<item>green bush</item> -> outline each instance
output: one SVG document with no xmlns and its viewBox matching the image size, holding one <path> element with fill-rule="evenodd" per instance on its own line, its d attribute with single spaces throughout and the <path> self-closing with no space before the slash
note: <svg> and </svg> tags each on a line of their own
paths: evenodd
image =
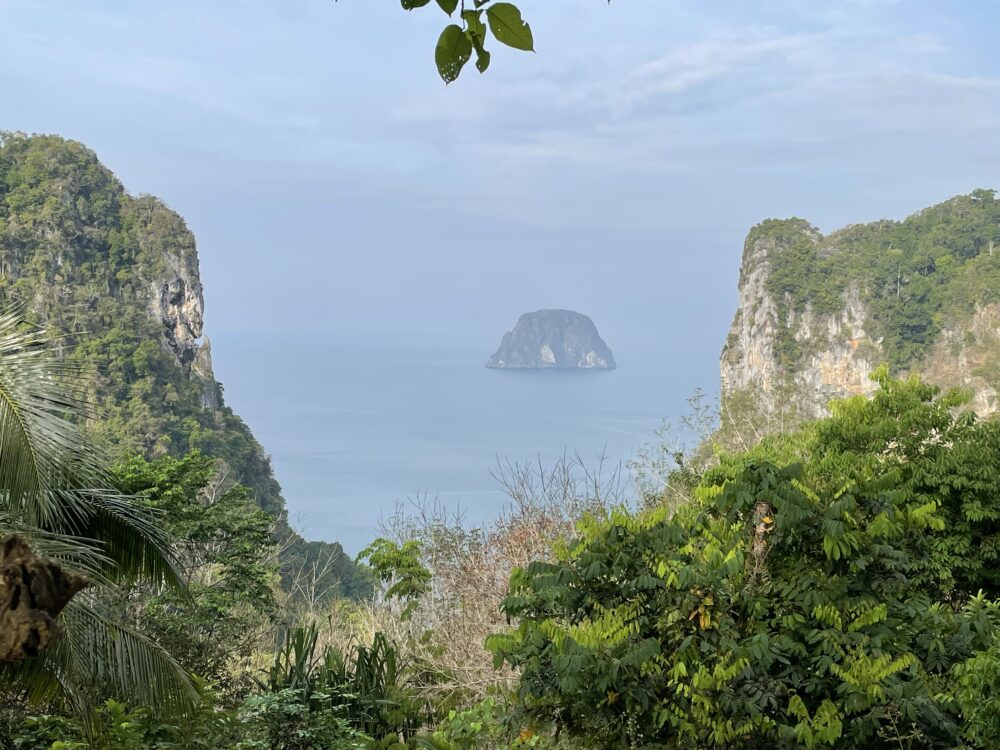
<svg viewBox="0 0 1000 750">
<path fill-rule="evenodd" d="M 307 693 L 306 689 L 287 689 L 250 696 L 239 712 L 243 736 L 251 738 L 242 740 L 236 746 L 237 750 L 361 750 L 370 746 L 370 740 L 355 729 L 348 720 L 346 705 L 337 705 L 333 696 L 318 692 Z"/>
<path fill-rule="evenodd" d="M 409 685 L 410 670 L 393 644 L 381 633 L 376 634 L 371 645 L 358 644 L 347 654 L 331 648 L 318 651 L 318 629 L 314 626 L 293 629 L 289 632 L 270 672 L 267 686 L 269 694 L 276 695 L 292 690 L 304 706 L 310 710 L 325 715 L 331 711 L 348 722 L 358 732 L 373 739 L 384 750 L 409 743 L 421 728 L 434 721 L 433 707 Z"/>
<path fill-rule="evenodd" d="M 1000 425 L 954 414 L 955 396 L 935 399 L 935 390 L 915 381 L 884 381 L 874 400 L 852 399 L 800 434 L 794 448 L 785 437 L 774 455 L 767 441 L 750 454 L 728 457 L 703 477 L 694 502 L 670 516 L 664 508 L 636 516 L 623 511 L 583 524 L 580 538 L 553 563 L 537 563 L 514 573 L 504 611 L 520 623 L 515 631 L 489 640 L 497 660 L 521 671 L 518 696 L 525 722 L 548 723 L 593 748 L 829 747 L 857 749 L 879 747 L 954 748 L 962 742 L 962 707 L 952 698 L 960 665 L 991 644 L 1000 615 L 996 583 L 1000 569 Z"/>
<path fill-rule="evenodd" d="M 1000 639 L 995 638 L 988 649 L 977 654 L 958 669 L 958 683 L 956 691 L 956 697 L 965 719 L 964 736 L 977 748 L 993 748 L 1000 747 Z"/>
<path fill-rule="evenodd" d="M 524 750 L 531 748 L 538 750 L 552 750 L 566 746 L 558 742 L 547 729 L 524 726 L 517 721 L 518 717 L 512 706 L 499 704 L 491 698 L 462 710 L 452 709 L 432 736 L 419 739 L 418 746 L 423 750 Z"/>
<path fill-rule="evenodd" d="M 108 700 L 91 717 L 92 725 L 89 732 L 85 731 L 77 718 L 54 714 L 22 715 L 16 720 L 16 727 L 9 727 L 6 737 L 0 736 L 0 746 L 21 750 L 201 750 L 220 750 L 234 747 L 237 741 L 234 731 L 238 728 L 234 716 L 215 707 L 207 695 L 200 710 L 183 723 L 165 721 L 147 708 L 130 709 L 118 701 Z"/>
</svg>

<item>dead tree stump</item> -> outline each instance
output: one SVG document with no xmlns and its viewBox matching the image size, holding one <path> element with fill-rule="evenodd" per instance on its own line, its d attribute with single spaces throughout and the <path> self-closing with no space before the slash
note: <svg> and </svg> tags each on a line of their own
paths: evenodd
<svg viewBox="0 0 1000 750">
<path fill-rule="evenodd" d="M 55 619 L 70 599 L 87 585 L 88 581 L 84 576 L 64 571 L 57 563 L 38 558 L 24 540 L 16 536 L 9 536 L 0 545 L 0 662 L 13 662 L 36 656 L 60 634 Z"/>
</svg>

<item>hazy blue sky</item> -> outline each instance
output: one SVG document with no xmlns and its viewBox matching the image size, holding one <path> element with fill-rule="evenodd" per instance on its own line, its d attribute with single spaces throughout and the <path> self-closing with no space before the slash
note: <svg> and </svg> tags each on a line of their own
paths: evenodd
<svg viewBox="0 0 1000 750">
<path fill-rule="evenodd" d="M 521 0 L 537 39 L 537 55 L 495 49 L 493 69 L 482 78 L 470 67 L 456 84 L 445 88 L 435 74 L 431 51 L 445 17 L 433 6 L 405 14 L 394 0 L 118 0 L 96 1 L 0 0 L 0 127 L 63 134 L 91 145 L 133 192 L 156 193 L 184 215 L 198 236 L 208 298 L 207 321 L 220 350 L 228 334 L 257 332 L 266 337 L 294 328 L 391 337 L 399 333 L 482 342 L 486 351 L 523 310 L 560 305 L 589 312 L 612 343 L 630 337 L 669 346 L 712 367 L 733 309 L 741 243 L 749 226 L 766 217 L 800 215 L 828 230 L 849 222 L 897 216 L 977 186 L 1000 186 L 1000 62 L 997 54 L 998 0 L 706 2 L 655 0 Z"/>
</svg>

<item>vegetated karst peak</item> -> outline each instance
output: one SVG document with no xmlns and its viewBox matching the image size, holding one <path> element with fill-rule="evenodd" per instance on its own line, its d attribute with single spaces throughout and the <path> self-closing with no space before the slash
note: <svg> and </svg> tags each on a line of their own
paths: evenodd
<svg viewBox="0 0 1000 750">
<path fill-rule="evenodd" d="M 895 376 L 914 374 L 941 388 L 960 387 L 971 395 L 970 407 L 982 417 L 1000 413 L 1000 200 L 993 189 L 979 189 L 919 211 L 901 221 L 886 220 L 850 225 L 825 236 L 803 219 L 767 220 L 753 228 L 745 241 L 739 284 L 739 305 L 720 359 L 723 400 L 760 413 L 755 419 L 778 429 L 790 419 L 825 416 L 831 400 L 856 395 L 870 396 L 879 388 L 871 375 L 884 363 Z"/>
<path fill-rule="evenodd" d="M 203 317 L 204 297 L 195 238 L 182 217 L 152 195 L 132 195 L 85 145 L 53 135 L 28 135 L 0 130 L 0 302 L 5 308 L 23 306 L 30 321 L 47 330 L 61 355 L 84 363 L 95 375 L 87 381 L 88 396 L 102 417 L 87 426 L 113 461 L 133 453 L 152 459 L 169 454 L 178 458 L 196 450 L 218 461 L 224 486 L 236 481 L 250 491 L 256 503 L 276 520 L 275 534 L 283 540 L 282 572 L 286 577 L 316 561 L 334 560 L 321 585 L 339 586 L 338 593 L 363 592 L 369 586 L 337 543 L 307 542 L 288 526 L 286 508 L 267 453 L 241 418 L 225 403 L 221 386 L 215 379 Z"/>
<path fill-rule="evenodd" d="M 600 336 L 594 323 L 588 316 L 569 310 L 549 309 L 523 314 L 513 329 L 504 335 L 499 347 L 486 364 L 487 368 L 506 369 L 615 369 L 616 365 L 612 352 Z"/>
</svg>

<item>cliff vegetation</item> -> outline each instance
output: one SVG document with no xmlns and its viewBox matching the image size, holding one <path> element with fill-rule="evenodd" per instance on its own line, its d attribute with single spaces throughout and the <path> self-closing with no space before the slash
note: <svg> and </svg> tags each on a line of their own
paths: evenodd
<svg viewBox="0 0 1000 750">
<path fill-rule="evenodd" d="M 777 390 L 791 387 L 792 400 L 806 416 L 822 414 L 829 399 L 872 390 L 871 373 L 884 362 L 893 373 L 917 372 L 942 386 L 961 385 L 974 394 L 973 406 L 981 415 L 996 411 L 1000 369 L 1000 206 L 993 190 L 978 190 L 923 210 L 902 221 L 882 221 L 847 227 L 825 236 L 802 219 L 764 221 L 747 236 L 740 282 L 740 305 L 722 356 L 724 392 L 756 391 L 766 409 L 778 405 Z"/>
<path fill-rule="evenodd" d="M 844 295 L 852 285 L 859 289 L 871 323 L 871 335 L 880 341 L 884 359 L 894 371 L 905 370 L 927 355 L 944 325 L 968 322 L 976 309 L 1000 301 L 1000 204 L 993 190 L 977 190 L 914 214 L 901 222 L 885 221 L 847 227 L 825 237 L 806 228 L 801 221 L 766 221 L 754 229 L 748 241 L 770 240 L 776 249 L 771 258 L 767 290 L 778 302 L 781 317 L 786 323 L 780 337 L 779 356 L 791 366 L 799 357 L 792 322 L 810 307 L 815 315 L 831 315 L 842 309 Z"/>
<path fill-rule="evenodd" d="M 29 318 L 46 329 L 59 356 L 85 366 L 100 419 L 89 419 L 88 430 L 115 456 L 178 457 L 193 451 L 220 460 L 219 469 L 231 484 L 246 486 L 255 503 L 286 529 L 286 508 L 267 455 L 244 422 L 225 404 L 221 385 L 213 377 L 208 339 L 203 336 L 203 298 L 195 240 L 183 219 L 154 196 L 130 196 L 116 177 L 84 145 L 55 136 L 0 133 L 0 306 L 26 308 Z M 330 568 L 328 584 L 358 594 L 367 587 L 338 545 L 308 544 L 286 530 L 289 572 L 317 559 Z"/>
</svg>

